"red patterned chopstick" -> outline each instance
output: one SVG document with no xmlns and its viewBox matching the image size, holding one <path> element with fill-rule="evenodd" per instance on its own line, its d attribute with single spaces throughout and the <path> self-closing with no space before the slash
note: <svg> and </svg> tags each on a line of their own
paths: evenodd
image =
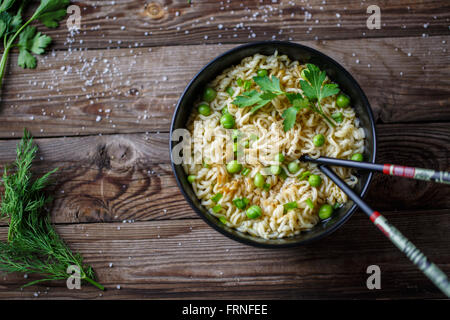
<svg viewBox="0 0 450 320">
<path fill-rule="evenodd" d="M 374 210 L 363 201 L 361 197 L 354 192 L 349 186 L 334 173 L 331 169 L 324 165 L 319 165 L 319 169 L 327 176 L 359 206 L 362 211 L 366 213 L 377 228 L 399 249 L 448 297 L 450 297 L 450 283 L 445 273 L 437 266 L 433 262 L 429 261 L 425 255 L 412 243 L 397 229 L 387 221 L 387 219 L 378 212 Z"/>
<path fill-rule="evenodd" d="M 450 172 L 438 171 L 427 169 L 389 164 L 378 164 L 348 160 L 324 157 L 320 157 L 315 159 L 308 156 L 304 156 L 299 160 L 333 166 L 340 166 L 373 171 L 377 171 L 389 175 L 435 182 L 447 184 L 450 184 Z"/>
</svg>

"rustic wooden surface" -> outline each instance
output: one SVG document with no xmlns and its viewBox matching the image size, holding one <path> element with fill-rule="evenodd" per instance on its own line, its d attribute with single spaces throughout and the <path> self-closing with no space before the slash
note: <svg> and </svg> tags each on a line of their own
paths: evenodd
<svg viewBox="0 0 450 320">
<path fill-rule="evenodd" d="M 185 1 L 116 1 L 75 1 L 82 9 L 82 28 L 78 34 L 70 35 L 64 26 L 47 32 L 54 38 L 52 51 L 40 58 L 37 70 L 23 70 L 16 67 L 17 52 L 12 55 L 0 103 L 0 169 L 13 160 L 15 147 L 24 127 L 31 130 L 40 148 L 34 170 L 38 174 L 59 166 L 55 184 L 50 187 L 55 197 L 52 214 L 58 230 L 72 248 L 81 252 L 96 271 L 100 281 L 109 289 L 101 294 L 89 285 L 72 292 L 60 282 L 21 290 L 23 275 L 0 275 L 0 298 L 184 298 L 381 298 L 443 298 L 442 294 L 358 212 L 336 233 L 319 242 L 301 248 L 278 250 L 256 249 L 230 240 L 208 227 L 189 207 L 178 189 L 170 167 L 168 145 L 168 131 L 174 106 L 181 91 L 194 74 L 212 58 L 240 43 L 268 39 L 289 40 L 315 47 L 339 61 L 355 76 L 368 96 L 376 116 L 378 137 L 378 160 L 450 171 L 450 90 L 449 45 L 450 5 L 448 1 L 377 1 L 382 13 L 382 29 L 368 31 L 366 24 L 368 3 L 348 0 L 281 1 L 193 0 L 191 6 Z M 366 200 L 380 211 L 449 275 L 450 271 L 450 206 L 449 187 L 430 183 L 375 176 Z M 382 290 L 366 289 L 366 267 L 373 264 L 380 265 L 382 272 Z M 4 220 L 0 225 L 0 237 L 4 238 L 7 228 Z"/>
</svg>

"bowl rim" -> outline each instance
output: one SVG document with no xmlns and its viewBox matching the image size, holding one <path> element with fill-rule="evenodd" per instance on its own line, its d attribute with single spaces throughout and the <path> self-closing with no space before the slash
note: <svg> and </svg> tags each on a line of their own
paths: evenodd
<svg viewBox="0 0 450 320">
<path fill-rule="evenodd" d="M 360 93 L 364 104 L 367 108 L 369 120 L 373 137 L 372 159 L 368 162 L 375 163 L 377 147 L 376 127 L 372 109 L 366 95 L 357 81 L 344 67 L 332 58 L 325 54 L 315 49 L 302 44 L 288 41 L 271 40 L 246 43 L 246 44 L 239 45 L 224 52 L 217 56 L 201 68 L 191 79 L 178 100 L 172 117 L 169 135 L 169 149 L 171 165 L 178 187 L 191 208 L 195 211 L 197 215 L 211 227 L 225 236 L 241 243 L 256 247 L 273 249 L 280 248 L 296 247 L 301 246 L 320 240 L 336 231 L 351 217 L 358 207 L 356 203 L 351 206 L 342 218 L 322 233 L 314 237 L 298 241 L 286 243 L 266 243 L 249 240 L 249 238 L 239 237 L 218 226 L 206 217 L 194 203 L 190 197 L 186 192 L 180 178 L 177 173 L 172 154 L 172 150 L 174 145 L 171 137 L 174 129 L 175 120 L 181 108 L 181 104 L 194 82 L 206 69 L 218 61 L 227 56 L 244 49 L 250 47 L 266 45 L 275 46 L 281 45 L 286 46 L 290 46 L 308 51 L 315 55 L 320 56 L 336 66 L 339 71 L 343 73 Z M 363 198 L 366 194 L 373 176 L 373 172 L 368 172 L 367 182 L 363 185 L 360 195 Z"/>
</svg>

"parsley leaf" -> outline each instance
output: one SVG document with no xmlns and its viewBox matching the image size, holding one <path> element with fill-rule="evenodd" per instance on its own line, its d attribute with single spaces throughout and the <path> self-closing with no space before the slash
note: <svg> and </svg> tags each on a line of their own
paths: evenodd
<svg viewBox="0 0 450 320">
<path fill-rule="evenodd" d="M 245 107 L 254 106 L 250 112 L 253 113 L 266 105 L 276 97 L 279 95 L 284 94 L 280 87 L 280 83 L 278 78 L 273 75 L 270 79 L 267 75 L 262 77 L 254 77 L 253 79 L 257 85 L 261 88 L 262 92 L 260 92 L 253 90 L 249 92 L 245 92 L 240 96 L 236 97 L 236 98 L 233 102 L 235 105 L 241 108 Z"/>
<path fill-rule="evenodd" d="M 45 52 L 45 48 L 50 44 L 52 40 L 49 36 L 41 34 L 39 31 L 34 37 L 33 40 L 31 48 L 31 51 L 36 54 L 41 54 Z"/>
<path fill-rule="evenodd" d="M 307 97 L 311 99 L 316 99 L 320 102 L 324 98 L 338 93 L 339 89 L 337 84 L 324 84 L 326 77 L 326 72 L 321 70 L 316 66 L 312 64 L 307 64 L 307 68 L 304 73 L 305 77 L 308 81 L 300 80 L 301 87 Z"/>
<path fill-rule="evenodd" d="M 16 0 L 3 0 L 0 5 L 0 12 L 4 12 L 11 8 L 15 1 Z"/>
<path fill-rule="evenodd" d="M 268 92 L 272 93 L 276 95 L 284 94 L 280 87 L 280 83 L 278 78 L 274 76 L 273 75 L 270 79 L 268 76 L 261 76 L 263 77 L 258 76 L 253 78 L 253 79 L 257 85 L 258 84 L 262 91 Z"/>
<path fill-rule="evenodd" d="M 36 68 L 36 59 L 32 54 L 43 54 L 46 48 L 51 43 L 51 38 L 36 31 L 36 27 L 30 27 L 29 24 L 36 20 L 41 21 L 45 26 L 53 28 L 58 26 L 58 22 L 66 16 L 66 9 L 71 0 L 41 0 L 39 5 L 29 19 L 24 21 L 22 17 L 23 12 L 26 12 L 30 1 L 0 0 L 0 40 L 4 45 L 4 49 L 1 57 L 0 66 L 0 88 L 4 77 L 7 64 L 8 55 L 13 47 L 18 46 L 19 50 L 18 65 L 24 68 Z M 19 39 L 18 43 L 14 43 Z"/>
<path fill-rule="evenodd" d="M 308 108 L 310 105 L 309 100 L 305 98 L 302 98 L 300 94 L 295 94 L 295 99 L 292 95 L 291 97 L 293 100 L 291 101 L 292 105 L 292 106 L 287 109 L 283 112 L 282 116 L 284 119 L 283 124 L 283 128 L 285 132 L 286 132 L 291 129 L 294 125 L 296 121 L 296 117 L 299 110 L 304 108 Z M 289 101 L 291 99 L 288 97 Z"/>
<path fill-rule="evenodd" d="M 56 28 L 59 24 L 58 22 L 65 17 L 66 13 L 66 9 L 70 2 L 70 0 L 42 0 L 39 6 L 34 13 L 33 17 L 39 20 L 46 26 L 50 28 Z"/>
<path fill-rule="evenodd" d="M 7 33 L 11 23 L 11 17 L 9 13 L 5 12 L 0 12 L 0 38 L 3 37 L 4 34 Z"/>
<path fill-rule="evenodd" d="M 261 99 L 251 110 L 251 111 L 249 112 L 254 113 L 261 108 L 268 104 L 272 99 L 268 100 Z"/>
<path fill-rule="evenodd" d="M 334 127 L 334 123 L 325 115 L 323 111 L 320 103 L 323 98 L 337 94 L 340 91 L 337 84 L 332 83 L 330 84 L 324 84 L 326 77 L 326 72 L 321 70 L 316 66 L 312 64 L 307 64 L 307 68 L 304 73 L 306 80 L 300 80 L 300 84 L 304 94 L 308 98 L 313 101 L 317 101 L 317 107 L 314 107 L 313 110 L 320 114 L 327 121 Z"/>
<path fill-rule="evenodd" d="M 31 68 L 31 69 L 35 68 L 37 63 L 36 60 L 36 59 L 29 51 L 25 50 L 21 50 L 18 57 L 18 65 L 23 68 Z"/>
<path fill-rule="evenodd" d="M 37 54 L 41 54 L 44 53 L 45 49 L 49 44 L 51 42 L 51 38 L 49 36 L 43 35 L 39 32 L 36 33 L 36 28 L 31 26 L 27 26 L 20 35 L 19 43 L 18 44 L 20 52 L 19 54 L 18 63 L 22 68 L 36 68 L 36 59 L 30 52 Z"/>
<path fill-rule="evenodd" d="M 292 107 L 287 108 L 283 113 L 282 116 L 284 119 L 283 124 L 283 128 L 285 132 L 289 131 L 294 125 L 296 121 L 296 118 L 298 110 L 297 108 L 292 106 Z"/>
<path fill-rule="evenodd" d="M 285 132 L 291 129 L 295 124 L 298 111 L 304 108 L 309 108 L 323 117 L 333 128 L 335 125 L 324 113 L 320 104 L 321 100 L 326 97 L 337 94 L 340 91 L 337 84 L 331 83 L 324 83 L 326 78 L 326 72 L 321 70 L 316 66 L 312 64 L 307 64 L 304 74 L 306 80 L 300 80 L 300 84 L 303 91 L 304 96 L 299 93 L 290 93 L 284 92 L 281 88 L 279 79 L 274 76 L 258 76 L 253 78 L 254 82 L 260 87 L 261 91 L 253 90 L 248 92 L 244 92 L 241 96 L 236 97 L 233 103 L 240 108 L 253 106 L 251 112 L 253 113 L 266 105 L 279 95 L 285 95 L 291 104 L 291 107 L 287 108 L 282 114 L 283 122 L 283 128 Z M 244 85 L 244 90 L 248 90 L 250 86 L 246 89 Z"/>
<path fill-rule="evenodd" d="M 260 95 L 256 90 L 252 90 L 252 91 L 243 93 L 242 96 L 237 96 L 233 102 L 233 104 L 234 104 L 240 108 L 251 106 L 255 104 L 261 100 Z"/>
</svg>

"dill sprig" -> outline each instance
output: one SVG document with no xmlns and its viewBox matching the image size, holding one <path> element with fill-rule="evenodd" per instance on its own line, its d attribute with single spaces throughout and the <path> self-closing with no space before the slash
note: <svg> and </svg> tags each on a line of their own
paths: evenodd
<svg viewBox="0 0 450 320">
<path fill-rule="evenodd" d="M 67 279 L 70 275 L 67 271 L 68 266 L 75 265 L 80 269 L 80 278 L 103 290 L 103 286 L 94 280 L 95 276 L 92 268 L 84 263 L 81 255 L 73 253 L 57 233 L 51 223 L 49 214 L 44 208 L 53 200 L 42 191 L 48 185 L 50 177 L 57 169 L 52 170 L 41 177 L 34 180 L 31 173 L 31 165 L 36 153 L 37 149 L 29 132 L 25 130 L 23 137 L 17 147 L 17 153 L 14 172 L 8 174 L 9 169 L 5 167 L 3 178 L 3 185 L 5 190 L 2 200 L 0 216 L 9 218 L 8 238 L 6 242 L 0 242 L 0 270 L 8 273 L 19 272 L 30 274 L 40 274 L 42 278 L 28 283 L 23 287 L 46 281 Z"/>
</svg>

